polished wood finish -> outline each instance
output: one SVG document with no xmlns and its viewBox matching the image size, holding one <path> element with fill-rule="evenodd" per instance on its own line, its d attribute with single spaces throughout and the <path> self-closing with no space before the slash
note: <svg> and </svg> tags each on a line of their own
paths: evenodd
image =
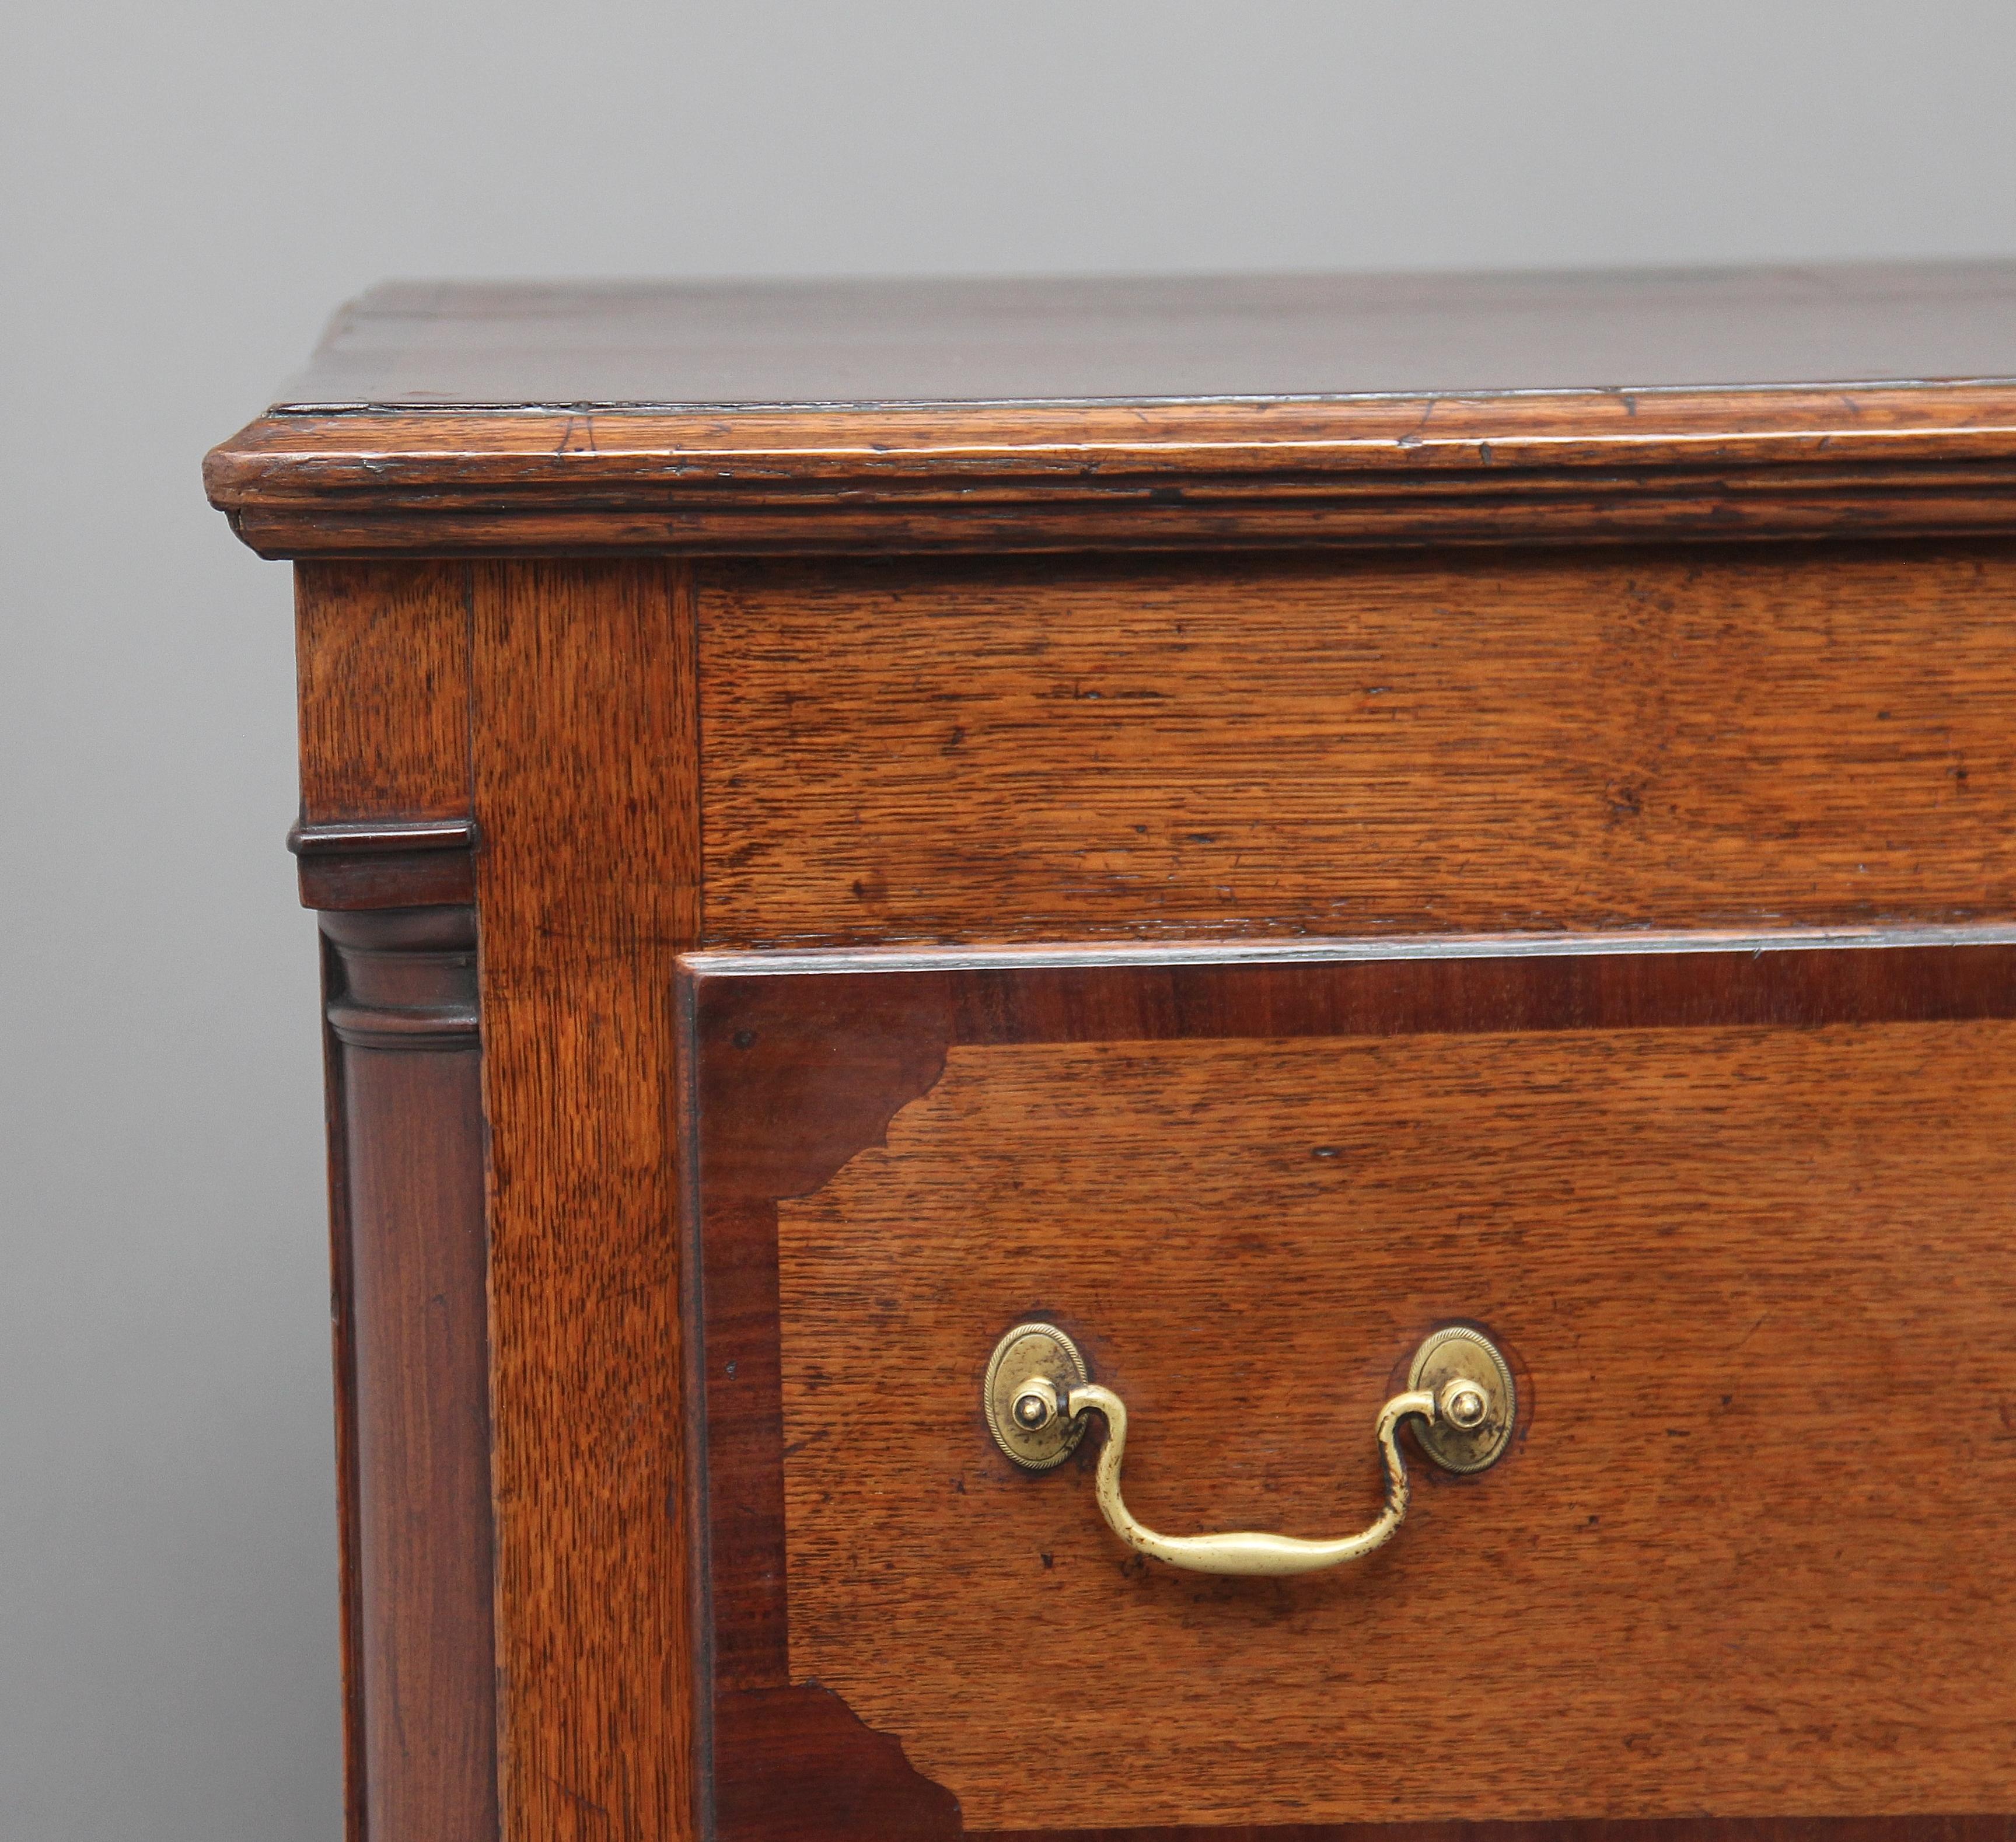
<svg viewBox="0 0 2016 1842">
<path fill-rule="evenodd" d="M 707 1833 L 731 1842 L 796 1842 L 815 1835 L 823 1842 L 935 1842 L 959 1833 L 958 1804 L 950 1793 L 911 1770 L 896 1739 L 866 1727 L 838 1696 L 817 1683 L 781 1685 L 724 1694 L 713 1706 L 712 1751 L 737 1759 L 740 1768 L 711 1783 Z"/>
<path fill-rule="evenodd" d="M 475 894 L 473 855 L 477 839 L 473 820 L 466 818 L 411 821 L 391 820 L 314 826 L 295 825 L 287 842 L 299 861 L 299 884 L 303 906 L 322 910 L 351 910 L 473 902 Z"/>
<path fill-rule="evenodd" d="M 821 287 L 447 286 L 383 290 L 340 318 L 310 375 L 208 461 L 209 491 L 249 544 L 270 556 L 1060 549 L 1947 534 L 2006 531 L 2016 489 L 2016 264 L 1687 275 L 833 284 Z"/>
<path fill-rule="evenodd" d="M 513 1842 L 688 1835 L 691 1808 L 688 1494 L 682 1434 L 679 1261 L 671 1229 L 681 1162 L 671 1138 L 672 955 L 698 935 L 698 812 L 691 585 L 682 568 L 663 563 L 483 567 L 475 574 L 475 795 L 485 846 L 478 862 L 491 1245 L 491 1293 L 505 1837 Z"/>
<path fill-rule="evenodd" d="M 1118 1818 L 1228 1837 L 1249 1816 L 1285 1823 L 1527 1816 L 1834 1815 L 2004 1808 L 2016 1791 L 2007 1647 L 1982 1639 L 2016 1616 L 2016 1577 L 1996 1534 L 2008 1402 L 1993 1382 L 1960 1411 L 1949 1377 L 2000 1374 L 2016 1355 L 2004 1113 L 2016 1069 L 2016 946 L 1998 944 L 1705 952 L 1589 951 L 1215 963 L 1208 959 L 880 970 L 872 954 L 780 973 L 750 955 L 688 961 L 704 1300 L 717 1733 L 713 1774 L 723 1796 L 817 1816 L 822 1784 L 782 1773 L 750 1707 L 816 1680 L 959 1797 L 968 1831 L 1075 1831 Z M 1413 1525 L 1370 1563 L 1313 1584 L 1205 1581 L 1131 1560 L 1105 1535 L 1082 1478 L 1017 1474 L 977 1423 L 978 1378 L 995 1336 L 1026 1315 L 1064 1321 L 1139 1416 L 1129 1495 L 1159 1525 L 1362 1522 L 1377 1497 L 1370 1448 L 1340 1459 L 1338 1424 L 1363 1425 L 1435 1321 L 1482 1320 L 1514 1351 L 1526 1404 L 1517 1455 L 1476 1480 L 1428 1474 Z M 1474 1697 L 1519 1746 L 1474 1746 Z M 1186 1403 L 1239 1401 L 1238 1429 Z M 1604 1390 L 1614 1373 L 1636 1376 L 1627 1411 Z"/>
<path fill-rule="evenodd" d="M 465 817 L 470 811 L 468 569 L 448 563 L 386 566 L 303 563 L 295 575 L 303 827 Z"/>
<path fill-rule="evenodd" d="M 314 374 L 209 459 L 209 490 L 254 549 L 299 559 L 302 897 L 324 915 L 350 1842 L 850 1842 L 981 1834 L 1127 1842 L 2015 1842 L 2006 1470 L 2016 943 L 2008 610 L 2016 603 L 2016 264 L 1683 276 L 391 290 L 340 322 Z M 1140 1414 L 1129 1485 L 1147 1515 L 1326 1528 L 1370 1491 L 1345 1443 L 1429 1323 L 1467 1314 L 1507 1337 L 1525 1391 L 1521 1450 L 1496 1473 L 1420 1488 L 1416 1524 L 1362 1570 L 1289 1588 L 1121 1569 L 1078 1477 L 1007 1477 L 977 1412 L 978 1366 L 1009 1320 L 1040 1308 L 1069 1322 Z M 1629 1412 L 1593 1381 L 1636 1350 L 1654 1365 Z M 1248 1405 L 1241 1437 L 1214 1439 L 1197 1391 Z"/>
<path fill-rule="evenodd" d="M 878 279 L 793 282 L 391 282 L 340 313 L 308 370 L 282 390 L 280 408 L 693 406 L 1094 402 L 1506 392 L 1990 378 L 2016 376 L 2008 342 L 2016 262 L 1989 261 L 1655 272 L 1352 275 Z"/>
<path fill-rule="evenodd" d="M 372 1427 L 373 1391 L 359 1385 L 359 1322 L 426 1309 L 429 1251 L 448 1223 L 423 1193 L 403 1203 L 429 1225 L 338 1322 L 355 1837 L 602 1835 L 610 1822 L 668 1838 L 691 1833 L 685 1544 L 680 1477 L 678 1268 L 670 1226 L 677 1163 L 665 1141 L 670 955 L 697 937 L 697 800 L 690 588 L 682 570 L 662 563 L 534 568 L 427 563 L 304 567 L 301 578 L 304 818 L 293 833 L 305 901 L 325 909 L 359 966 L 387 972 L 371 930 L 469 909 L 416 906 L 482 899 L 482 1085 L 469 1009 L 453 1065 L 459 1113 L 416 1091 L 373 1106 L 359 1125 L 347 1062 L 332 1065 L 332 1135 L 344 1170 L 360 1130 L 378 1166 L 475 1181 L 478 1228 L 487 1165 L 491 1244 L 474 1279 L 490 1334 L 455 1351 L 497 1405 L 494 1522 L 488 1434 L 481 1474 L 400 1462 Z M 416 999 L 376 1030 L 411 1052 L 431 1048 L 441 1019 Z M 376 1563 L 378 1519 L 398 1503 L 426 1505 L 396 1565 Z M 378 1373 L 403 1375 L 399 1405 L 421 1413 L 419 1347 L 390 1339 Z M 355 1291 L 349 1177 L 337 1178 L 339 1300 Z M 481 1732 L 486 1790 L 442 1761 L 463 1756 L 448 1733 Z M 449 1578 L 484 1601 L 484 1621 L 443 1613 Z M 388 1697 L 399 1682 L 433 1692 L 426 1709 Z M 463 1691 L 477 1678 L 502 1685 L 495 1703 Z M 394 1710 L 412 1725 L 404 1745 L 383 1724 Z M 447 1394 L 437 1403 L 445 1439 L 459 1410 Z M 331 1013 L 355 1032 L 344 999 L 340 977 Z M 463 1242 L 432 1257 L 464 1259 Z"/>
<path fill-rule="evenodd" d="M 1984 918 L 2016 915 L 2016 654 L 2008 643 L 2016 556 L 2007 546 L 1651 552 L 1447 559 L 1297 558 L 738 566 L 709 570 L 702 589 L 709 941 L 740 944 L 1701 925 L 1863 923 L 1885 917 Z"/>
<path fill-rule="evenodd" d="M 327 1016 L 335 1039 L 344 1238 L 337 1303 L 354 1418 L 353 1640 L 362 1836 L 484 1842 L 497 1831 L 485 1239 L 473 912 L 466 907 L 432 907 L 323 916 L 333 976 Z"/>
<path fill-rule="evenodd" d="M 211 457 L 209 491 L 253 549 L 273 556 L 677 552 L 733 554 L 1213 548 L 1226 545 L 1355 546 L 1962 534 L 2006 531 L 2016 489 L 2016 387 L 1999 386 L 1636 396 L 1619 394 L 1252 405 L 1192 404 L 1085 409 L 853 410 L 793 415 L 474 410 L 268 416 Z"/>
</svg>

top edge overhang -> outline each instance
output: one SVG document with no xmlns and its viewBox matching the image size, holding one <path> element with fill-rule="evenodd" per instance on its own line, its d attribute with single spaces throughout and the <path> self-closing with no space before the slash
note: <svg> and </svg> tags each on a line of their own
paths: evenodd
<svg viewBox="0 0 2016 1842">
<path fill-rule="evenodd" d="M 210 493 L 255 549 L 279 556 L 977 550 L 1989 534 L 2016 532 L 2016 263 L 1570 276 L 1376 277 L 809 284 L 402 284 L 376 291 L 340 315 L 314 371 L 209 460 Z"/>
</svg>

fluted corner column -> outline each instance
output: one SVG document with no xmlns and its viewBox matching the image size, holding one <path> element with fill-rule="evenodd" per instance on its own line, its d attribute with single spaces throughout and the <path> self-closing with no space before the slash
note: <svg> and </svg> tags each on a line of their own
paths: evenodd
<svg viewBox="0 0 2016 1842">
<path fill-rule="evenodd" d="M 339 1423 L 344 1485 L 345 1655 L 353 1842 L 495 1842 L 498 1830 L 485 1188 L 474 907 L 463 895 L 473 832 L 449 844 L 429 834 L 416 848 L 405 827 L 296 835 L 306 899 L 408 904 L 323 908 Z M 400 876 L 401 858 L 417 862 L 418 874 Z M 462 866 L 443 861 L 459 845 Z"/>
</svg>

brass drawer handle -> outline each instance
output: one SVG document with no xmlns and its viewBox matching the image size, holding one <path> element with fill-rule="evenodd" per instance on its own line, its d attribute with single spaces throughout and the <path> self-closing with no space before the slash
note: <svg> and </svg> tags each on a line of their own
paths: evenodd
<svg viewBox="0 0 2016 1842">
<path fill-rule="evenodd" d="M 1024 1468 L 1044 1470 L 1062 1462 L 1083 1437 L 1089 1412 L 1103 1417 L 1107 1432 L 1096 1466 L 1095 1490 L 1100 1510 L 1114 1532 L 1135 1550 L 1186 1569 L 1218 1574 L 1286 1576 L 1326 1568 L 1367 1555 L 1391 1538 L 1406 1515 L 1410 1484 L 1396 1437 L 1402 1420 L 1418 1416 L 1421 1447 L 1435 1462 L 1454 1472 L 1478 1472 L 1496 1461 L 1510 1443 L 1517 1405 L 1513 1380 L 1503 1356 L 1490 1339 L 1469 1327 L 1451 1327 L 1433 1333 L 1418 1349 L 1410 1368 L 1409 1390 L 1388 1400 L 1377 1416 L 1373 1430 L 1385 1473 L 1385 1502 L 1376 1520 L 1356 1534 L 1323 1541 L 1247 1531 L 1169 1537 L 1146 1527 L 1125 1506 L 1119 1484 L 1128 1429 L 1126 1407 L 1117 1394 L 1091 1381 L 1082 1355 L 1066 1333 L 1048 1323 L 1024 1323 L 1008 1332 L 998 1344 L 987 1373 L 983 1400 L 990 1429 L 1004 1453 Z"/>
</svg>

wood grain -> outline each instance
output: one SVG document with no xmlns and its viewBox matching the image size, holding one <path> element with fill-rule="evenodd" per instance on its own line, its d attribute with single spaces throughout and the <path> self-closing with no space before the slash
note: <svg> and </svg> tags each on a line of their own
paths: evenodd
<svg viewBox="0 0 2016 1842">
<path fill-rule="evenodd" d="M 1619 1838 L 1656 1815 L 1687 1837 L 2000 1835 L 2016 1782 L 2007 1727 L 2016 1580 L 1994 1531 L 2010 1464 L 2011 1155 L 2000 1128 L 2016 1076 L 2016 953 L 1987 946 L 1688 955 L 874 972 L 842 955 L 830 973 L 711 973 L 709 955 L 688 962 L 700 1070 L 712 1488 L 745 1470 L 731 1448 L 765 1437 L 741 1380 L 749 1293 L 718 1327 L 715 1283 L 757 1258 L 732 1246 L 780 1195 L 775 1465 L 790 1531 L 786 1560 L 717 1504 L 714 1587 L 733 1617 L 788 1570 L 788 1680 L 818 1679 L 961 1801 L 966 1829 L 1248 1835 L 1247 1824 L 1327 1825 L 1509 1818 Z M 1340 1449 L 1435 1321 L 1480 1319 L 1514 1348 L 1531 1413 L 1521 1452 L 1482 1479 L 1426 1482 L 1413 1527 L 1360 1570 L 1292 1585 L 1206 1581 L 1130 1562 L 1103 1534 L 1082 1476 L 1011 1477 L 978 1422 L 977 1380 L 995 1336 L 1023 1314 L 1060 1317 L 1136 1412 L 1129 1500 L 1165 1527 L 1244 1522 L 1313 1532 L 1369 1512 L 1377 1495 L 1369 1434 L 1356 1478 Z M 1496 1744 L 1475 1746 L 1451 1683 L 1486 1696 Z M 1237 1439 L 1193 1398 L 1250 1402 Z M 862 1437 L 887 1419 L 888 1376 L 905 1378 L 901 1430 Z M 1625 1362 L 1644 1378 L 1621 1404 L 1597 1380 Z M 1949 1380 L 1956 1350 L 1977 1382 L 1961 1405 Z M 1018 1709 L 1017 1745 L 998 1745 L 1002 1705 Z M 1941 1812 L 1910 1829 L 1874 1819 Z"/>
<path fill-rule="evenodd" d="M 2016 1801 L 2016 1570 L 1998 1534 L 2016 1473 L 2016 1258 L 2011 1258 L 2016 1027 L 1996 1024 L 1407 1041 L 1404 1045 L 953 1051 L 944 1081 L 817 1198 L 779 1211 L 793 1677 L 829 1686 L 959 1798 L 971 1828 L 1283 1820 L 2001 1811 Z M 1104 1534 L 1082 1476 L 1047 1489 L 1013 1473 L 973 1436 L 977 1376 L 995 1336 L 1039 1303 L 1064 1318 L 1136 1417 L 1131 1504 L 1155 1527 L 1267 1527 L 1314 1535 L 1363 1525 L 1378 1507 L 1368 1423 L 1400 1362 L 1437 1319 L 1485 1320 L 1525 1358 L 1533 1416 L 1519 1458 L 1469 1490 L 1427 1488 L 1406 1539 L 1348 1578 L 1257 1591 L 1137 1567 Z M 905 1437 L 850 1450 L 891 1373 L 907 1377 Z M 1097 1721 L 1042 1692 L 1098 1658 Z M 983 1707 L 1015 1707 L 1021 1745 L 1006 1756 Z M 849 1361 L 864 1323 L 876 1326 L 877 1362 Z M 1030 1773 L 1028 1756 L 1070 1757 L 1069 1774 Z"/>
<path fill-rule="evenodd" d="M 1994 547 L 1676 551 L 1349 562 L 1332 558 L 718 565 L 702 578 L 709 941 L 738 945 L 1845 923 L 2007 916 L 2016 911 L 2016 785 L 2006 714 L 2016 691 L 2007 630 L 2016 552 Z"/>
<path fill-rule="evenodd" d="M 1955 389 L 1795 398 L 1760 417 L 1756 395 L 1720 396 L 1633 424 L 1636 399 L 1415 404 L 1234 412 L 1210 405 L 1157 410 L 940 416 L 933 428 L 894 410 L 835 418 L 666 418 L 635 413 L 447 412 L 269 417 L 214 455 L 210 491 L 245 542 L 268 556 L 670 552 L 747 554 L 1453 545 L 1985 534 L 2006 531 L 2016 493 L 2016 392 Z"/>
<path fill-rule="evenodd" d="M 694 1833 L 686 1482 L 680 1416 L 679 1270 L 672 1221 L 679 1164 L 666 1131 L 674 1074 L 669 989 L 672 955 L 697 933 L 697 806 L 690 589 L 682 571 L 663 564 L 485 566 L 475 575 L 476 809 L 486 844 L 479 861 L 492 1244 L 491 1276 L 504 1826 L 509 1842 L 691 1836 Z"/>
<path fill-rule="evenodd" d="M 468 570 L 465 565 L 425 562 L 395 564 L 301 563 L 296 571 L 303 824 L 466 815 L 470 810 Z"/>
<path fill-rule="evenodd" d="M 332 1090 L 342 1183 L 337 1312 L 351 1396 L 347 1433 L 354 1448 L 348 1618 L 354 1643 L 354 1826 L 363 1839 L 423 1836 L 439 1842 L 495 1842 L 497 1815 L 485 1225 L 473 911 L 448 906 L 325 915 L 322 928 L 331 952 Z"/>
</svg>

